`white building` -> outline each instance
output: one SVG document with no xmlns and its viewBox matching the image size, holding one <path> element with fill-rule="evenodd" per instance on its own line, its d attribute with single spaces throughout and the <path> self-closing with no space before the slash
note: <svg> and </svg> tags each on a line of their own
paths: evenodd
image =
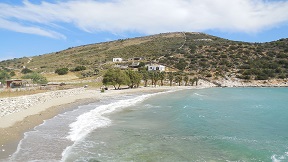
<svg viewBox="0 0 288 162">
<path fill-rule="evenodd" d="M 121 58 L 113 58 L 113 62 L 122 62 L 124 60 Z"/>
<path fill-rule="evenodd" d="M 148 66 L 148 71 L 158 71 L 162 72 L 165 71 L 165 66 L 161 65 L 148 65 L 147 68 Z"/>
</svg>

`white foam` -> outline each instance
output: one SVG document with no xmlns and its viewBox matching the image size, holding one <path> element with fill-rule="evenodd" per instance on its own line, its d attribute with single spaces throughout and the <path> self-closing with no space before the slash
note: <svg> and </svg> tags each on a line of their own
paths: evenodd
<svg viewBox="0 0 288 162">
<path fill-rule="evenodd" d="M 272 155 L 271 158 L 272 162 L 280 162 L 282 161 L 278 159 L 277 160 L 276 155 Z"/>
<path fill-rule="evenodd" d="M 286 161 L 288 157 L 288 152 L 285 152 L 285 155 L 280 155 L 280 156 L 275 154 L 271 156 L 271 158 L 272 162 L 282 162 L 283 160 Z"/>
<path fill-rule="evenodd" d="M 73 147 L 84 138 L 91 132 L 96 129 L 102 127 L 106 127 L 110 125 L 112 121 L 108 118 L 101 115 L 103 115 L 114 112 L 114 111 L 123 109 L 124 108 L 135 105 L 135 104 L 139 103 L 152 96 L 161 94 L 166 93 L 174 92 L 177 90 L 172 90 L 170 91 L 162 92 L 151 94 L 144 95 L 133 98 L 121 100 L 107 105 L 103 105 L 99 106 L 92 110 L 79 116 L 75 122 L 69 125 L 71 129 L 70 130 L 69 134 L 66 138 L 72 141 L 74 141 L 73 145 L 67 147 L 62 153 L 62 157 L 61 161 L 66 161 L 66 160 L 70 153 Z"/>
<path fill-rule="evenodd" d="M 111 120 L 108 118 L 103 116 L 104 114 L 108 114 L 113 112 L 117 110 L 120 110 L 129 106 L 131 106 L 143 101 L 144 100 L 154 95 L 156 95 L 164 92 L 159 92 L 161 93 L 150 94 L 139 96 L 134 98 L 121 100 L 107 105 L 103 105 L 99 106 L 92 110 L 79 116 L 75 122 L 69 125 L 71 129 L 70 130 L 69 134 L 66 138 L 72 141 L 76 141 L 81 139 L 83 138 L 92 131 L 98 128 L 103 127 L 109 126 L 111 124 Z"/>
<path fill-rule="evenodd" d="M 203 96 L 205 95 L 197 94 L 199 93 L 194 93 L 195 95 L 199 96 Z"/>
</svg>

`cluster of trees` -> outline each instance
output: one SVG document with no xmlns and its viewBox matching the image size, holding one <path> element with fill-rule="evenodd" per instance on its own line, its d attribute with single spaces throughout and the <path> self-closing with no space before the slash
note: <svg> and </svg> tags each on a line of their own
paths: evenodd
<svg viewBox="0 0 288 162">
<path fill-rule="evenodd" d="M 111 85 L 116 89 L 120 89 L 120 86 L 123 85 L 128 85 L 130 88 L 139 87 L 140 81 L 141 81 L 141 77 L 140 73 L 136 72 L 137 71 L 127 70 L 123 71 L 119 69 L 108 69 L 106 73 L 104 74 L 102 83 L 105 85 Z"/>
<path fill-rule="evenodd" d="M 198 78 L 196 77 L 191 78 L 187 75 L 184 75 L 180 73 L 176 73 L 168 72 L 170 73 L 155 71 L 149 71 L 145 70 L 139 71 L 126 70 L 114 69 L 108 69 L 105 74 L 104 74 L 102 83 L 106 86 L 108 85 L 112 85 L 115 89 L 120 89 L 121 84 L 122 85 L 126 85 L 130 88 L 134 88 L 139 87 L 141 80 L 145 81 L 144 82 L 144 87 L 148 86 L 148 81 L 151 81 L 151 85 L 154 86 L 158 85 L 162 86 L 164 85 L 164 81 L 165 79 L 169 80 L 169 85 L 172 86 L 174 81 L 175 82 L 180 86 L 181 86 L 184 80 L 184 86 L 193 85 L 198 85 Z"/>
</svg>

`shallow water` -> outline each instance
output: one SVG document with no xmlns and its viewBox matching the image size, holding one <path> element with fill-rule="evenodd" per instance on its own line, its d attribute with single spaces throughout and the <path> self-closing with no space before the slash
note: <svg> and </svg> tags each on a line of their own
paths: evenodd
<svg viewBox="0 0 288 162">
<path fill-rule="evenodd" d="M 27 132 L 18 147 L 18 151 L 11 156 L 10 161 L 130 161 L 236 161 L 241 162 L 248 161 L 273 161 L 277 162 L 288 161 L 288 88 L 213 88 L 197 90 L 186 90 L 168 93 L 128 95 L 80 107 L 72 111 L 61 114 L 37 127 L 31 132 Z"/>
</svg>

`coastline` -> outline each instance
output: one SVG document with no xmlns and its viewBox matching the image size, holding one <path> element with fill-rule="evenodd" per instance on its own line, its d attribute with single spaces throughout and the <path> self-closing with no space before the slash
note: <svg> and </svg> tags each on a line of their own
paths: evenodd
<svg viewBox="0 0 288 162">
<path fill-rule="evenodd" d="M 166 91 L 173 90 L 196 89 L 206 88 L 217 87 L 216 85 L 208 81 L 200 80 L 198 86 L 176 86 L 146 87 L 142 87 L 134 89 L 129 89 L 115 90 L 111 88 L 103 93 L 101 93 L 99 89 L 79 88 L 72 89 L 68 90 L 63 90 L 48 92 L 32 95 L 23 96 L 10 98 L 9 100 L 13 102 L 13 107 L 12 105 L 13 112 L 10 112 L 10 114 L 3 114 L 3 104 L 5 99 L 1 98 L 0 111 L 1 114 L 0 119 L 0 160 L 7 158 L 16 151 L 19 142 L 23 137 L 25 132 L 32 130 L 37 126 L 41 124 L 46 120 L 50 119 L 60 114 L 74 109 L 81 105 L 86 105 L 93 102 L 96 102 L 104 98 L 107 99 L 110 97 L 114 97 L 122 95 L 145 92 L 146 93 L 153 93 Z M 226 82 L 226 84 L 222 84 L 221 88 L 222 87 L 263 87 L 263 85 L 256 84 L 252 85 L 234 84 L 238 82 Z M 280 86 L 281 87 L 286 87 L 286 83 Z M 266 86 L 264 87 L 280 87 L 278 86 Z M 7 109 L 11 107 L 6 105 Z M 22 109 L 18 110 L 19 107 L 22 107 Z M 18 99 L 18 105 L 16 104 Z"/>
<path fill-rule="evenodd" d="M 56 106 L 51 107 L 37 114 L 27 116 L 23 119 L 15 122 L 12 126 L 0 128 L 0 137 L 1 135 L 0 142 L 0 153 L 1 151 L 0 161 L 4 158 L 8 158 L 9 156 L 10 155 L 16 151 L 19 142 L 23 137 L 25 132 L 31 131 L 32 130 L 37 126 L 43 123 L 44 121 L 52 118 L 59 114 L 77 107 L 78 106 L 87 104 L 91 102 L 95 102 L 95 100 L 89 99 L 84 99 L 76 101 L 75 102 L 62 105 Z M 16 116 L 12 114 L 10 117 Z M 1 117 L 0 119 L 0 120 L 2 124 Z"/>
<path fill-rule="evenodd" d="M 72 110 L 77 107 L 81 105 L 85 105 L 94 102 L 96 102 L 104 98 L 106 99 L 110 97 L 121 96 L 119 95 L 125 94 L 140 93 L 142 92 L 153 93 L 171 90 L 195 89 L 202 88 L 206 88 L 211 86 L 205 85 L 207 86 L 201 85 L 203 86 L 191 87 L 187 86 L 163 87 L 142 87 L 134 89 L 114 90 L 111 89 L 102 93 L 101 93 L 99 89 L 81 89 L 81 92 L 77 94 L 67 96 L 63 96 L 56 98 L 43 102 L 39 102 L 32 106 L 19 111 L 14 112 L 10 114 L 0 117 L 0 153 L 0 160 L 7 158 L 16 151 L 18 143 L 23 137 L 25 132 L 32 130 L 35 127 L 41 124 L 46 120 L 50 119 L 56 116 L 61 113 Z M 43 94 L 39 94 L 35 96 L 40 96 Z M 76 89 L 78 92 L 80 89 Z"/>
</svg>

